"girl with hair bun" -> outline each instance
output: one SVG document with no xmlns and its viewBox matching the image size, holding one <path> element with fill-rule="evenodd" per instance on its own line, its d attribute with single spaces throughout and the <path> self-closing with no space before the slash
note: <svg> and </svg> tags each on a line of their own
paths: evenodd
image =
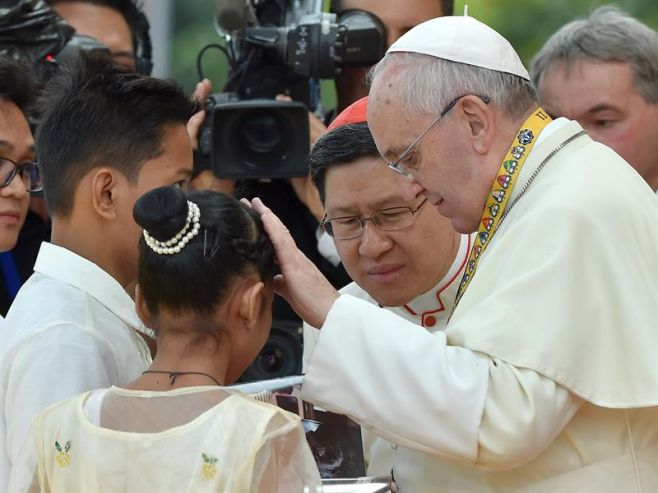
<svg viewBox="0 0 658 493">
<path fill-rule="evenodd" d="M 95 390 L 56 404 L 38 415 L 32 425 L 37 450 L 28 454 L 10 491 L 183 492 L 290 492 L 315 491 L 321 480 L 298 416 L 228 389 L 256 357 L 268 338 L 273 294 L 274 250 L 257 215 L 238 201 L 221 193 L 202 191 L 186 194 L 176 187 L 162 187 L 147 193 L 136 202 L 133 213 L 136 221 L 144 230 L 139 247 L 139 273 L 135 304 L 141 320 L 155 331 L 158 349 L 152 364 L 138 379 L 123 387 Z"/>
</svg>

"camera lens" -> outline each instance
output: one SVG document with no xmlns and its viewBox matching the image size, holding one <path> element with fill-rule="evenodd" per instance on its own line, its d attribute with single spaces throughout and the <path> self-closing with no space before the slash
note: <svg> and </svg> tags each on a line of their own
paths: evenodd
<svg viewBox="0 0 658 493">
<path fill-rule="evenodd" d="M 279 163 L 285 158 L 287 150 L 286 141 L 286 128 L 284 123 L 277 112 L 255 112 L 245 115 L 237 128 L 237 147 L 242 155 L 240 157 L 245 164 L 254 169 L 271 168 Z"/>
<path fill-rule="evenodd" d="M 202 154 L 210 156 L 213 170 L 219 178 L 246 179 L 285 178 L 296 176 L 304 176 L 308 173 L 305 162 L 309 148 L 309 132 L 307 108 L 303 103 L 262 99 L 241 101 L 233 100 L 223 101 L 220 93 L 209 97 L 217 103 L 209 110 L 208 125 L 201 131 L 199 148 Z"/>
<path fill-rule="evenodd" d="M 255 153 L 263 154 L 275 151 L 281 143 L 283 139 L 283 130 L 275 117 L 271 115 L 258 115 L 248 119 L 244 124 L 242 128 L 242 136 L 247 147 Z"/>
<path fill-rule="evenodd" d="M 257 360 L 260 367 L 265 374 L 276 375 L 280 374 L 282 368 L 286 365 L 285 360 L 286 354 L 278 348 L 266 347 Z"/>
<path fill-rule="evenodd" d="M 268 340 L 257 358 L 244 373 L 240 379 L 243 382 L 276 378 L 300 373 L 301 365 L 302 349 L 300 343 L 295 336 L 289 333 L 285 330 L 273 329 Z"/>
</svg>

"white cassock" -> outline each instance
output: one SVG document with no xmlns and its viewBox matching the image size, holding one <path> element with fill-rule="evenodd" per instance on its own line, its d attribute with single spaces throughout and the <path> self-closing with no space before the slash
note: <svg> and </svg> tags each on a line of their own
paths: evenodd
<svg viewBox="0 0 658 493">
<path fill-rule="evenodd" d="M 343 413 L 392 443 L 434 456 L 436 473 L 419 480 L 411 466 L 407 470 L 417 489 L 405 488 L 408 480 L 393 470 L 402 492 L 605 492 L 658 491 L 658 202 L 658 198 L 637 173 L 612 150 L 584 135 L 572 141 L 550 159 L 508 214 L 483 255 L 476 274 L 444 332 L 430 332 L 352 295 L 341 295 L 330 310 L 307 368 L 302 397 L 329 410 Z M 550 124 L 526 160 L 509 203 L 513 203 L 525 183 L 555 149 L 583 129 L 577 124 L 560 119 Z"/>
<path fill-rule="evenodd" d="M 424 491 L 426 484 L 432 484 L 443 463 L 432 456 L 392 443 L 364 428 L 362 432 L 364 453 L 368 476 L 388 476 L 393 471 L 397 482 L 403 484 L 408 491 Z M 430 290 L 403 306 L 385 308 L 393 313 L 423 327 L 430 333 L 444 330 L 452 312 L 456 295 L 468 258 L 472 244 L 472 236 L 462 234 L 459 248 L 451 266 L 442 279 Z M 319 330 L 305 323 L 304 328 L 304 345 L 303 368 L 307 367 L 314 349 L 316 341 L 320 334 Z M 340 290 L 341 294 L 348 294 L 377 305 L 376 301 L 356 283 L 353 282 Z"/>
</svg>

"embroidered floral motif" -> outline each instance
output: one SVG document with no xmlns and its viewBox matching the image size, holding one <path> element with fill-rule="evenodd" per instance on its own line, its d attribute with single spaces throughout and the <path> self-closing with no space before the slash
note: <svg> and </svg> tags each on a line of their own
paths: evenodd
<svg viewBox="0 0 658 493">
<path fill-rule="evenodd" d="M 71 442 L 70 440 L 66 442 L 63 448 L 56 440 L 55 447 L 58 453 L 55 457 L 56 463 L 61 467 L 66 467 L 70 466 L 71 462 L 71 458 L 69 452 L 71 446 Z"/>
<path fill-rule="evenodd" d="M 201 472 L 203 477 L 209 479 L 213 479 L 216 475 L 216 468 L 215 463 L 216 465 L 218 459 L 209 455 L 205 453 L 202 453 L 202 457 L 204 462 Z"/>
</svg>

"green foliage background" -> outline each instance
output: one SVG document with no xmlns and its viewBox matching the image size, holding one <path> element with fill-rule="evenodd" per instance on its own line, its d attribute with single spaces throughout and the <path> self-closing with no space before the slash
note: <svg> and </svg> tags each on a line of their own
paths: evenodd
<svg viewBox="0 0 658 493">
<path fill-rule="evenodd" d="M 595 8 L 602 5 L 614 4 L 643 21 L 654 29 L 658 29 L 658 0 L 619 0 L 615 2 L 603 0 L 467 0 L 456 0 L 455 5 L 455 14 L 462 15 L 465 2 L 469 7 L 469 14 L 488 24 L 506 37 L 516 49 L 526 64 L 549 36 L 565 23 L 576 18 L 585 16 Z M 187 89 L 192 91 L 198 79 L 196 61 L 199 51 L 208 43 L 221 43 L 213 25 L 215 0 L 174 0 L 174 33 L 171 66 L 172 76 Z M 203 58 L 203 73 L 212 80 L 214 90 L 219 91 L 227 77 L 226 62 L 219 50 L 209 50 Z M 332 81 L 324 81 L 322 94 L 326 109 L 336 104 Z"/>
</svg>

